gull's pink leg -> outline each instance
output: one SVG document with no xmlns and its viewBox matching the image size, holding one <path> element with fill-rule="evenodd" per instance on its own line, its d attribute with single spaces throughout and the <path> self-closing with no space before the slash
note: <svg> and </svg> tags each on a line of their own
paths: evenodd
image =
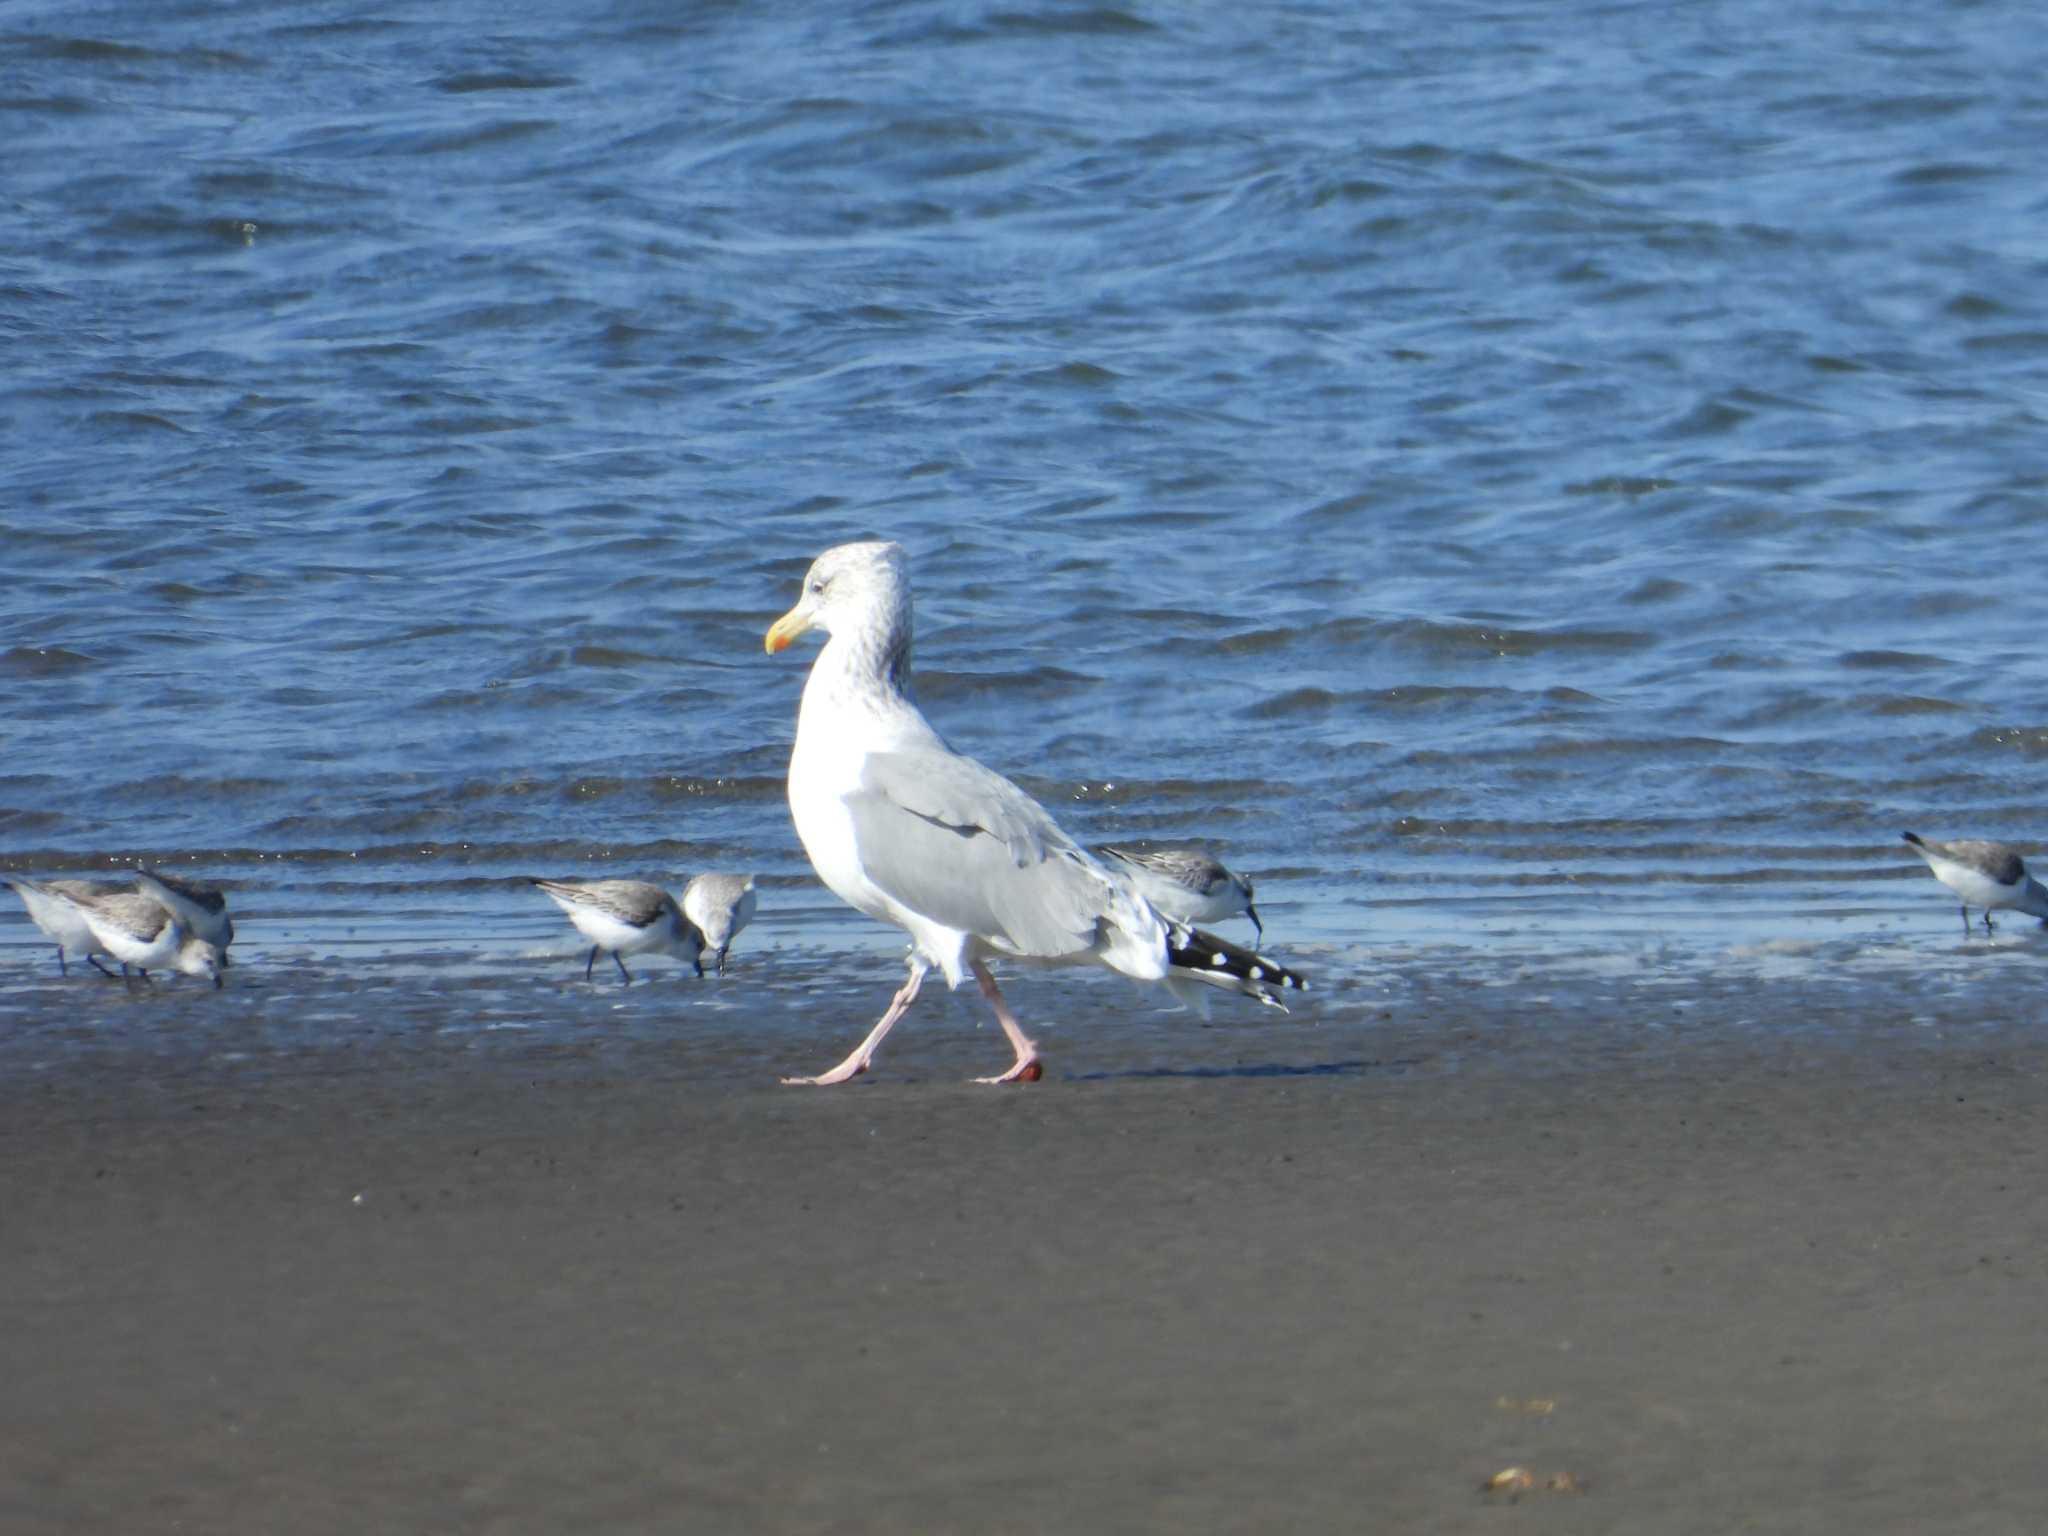
<svg viewBox="0 0 2048 1536">
<path fill-rule="evenodd" d="M 976 1082 L 996 1084 L 1018 1081 L 1037 1081 L 1043 1074 L 1035 1044 L 1024 1035 L 1020 1025 L 1009 1009 L 993 977 L 982 960 L 976 959 L 971 965 L 983 996 L 988 1001 L 1017 1055 L 1012 1068 L 999 1076 L 980 1078 Z"/>
<path fill-rule="evenodd" d="M 907 981 L 895 995 L 888 1010 L 859 1046 L 841 1063 L 826 1073 L 810 1077 L 787 1077 L 780 1080 L 787 1085 L 830 1085 L 844 1082 L 866 1071 L 876 1050 L 889 1031 L 916 998 L 923 979 L 929 967 L 921 957 L 913 956 Z"/>
</svg>

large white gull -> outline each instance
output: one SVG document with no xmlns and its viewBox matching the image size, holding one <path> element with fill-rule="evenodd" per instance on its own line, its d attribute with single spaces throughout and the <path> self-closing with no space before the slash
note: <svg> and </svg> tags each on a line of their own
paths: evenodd
<svg viewBox="0 0 2048 1536">
<path fill-rule="evenodd" d="M 812 628 L 828 635 L 804 688 L 787 782 L 796 830 L 821 880 L 852 907 L 904 929 L 911 938 L 908 979 L 866 1038 L 831 1071 L 784 1081 L 818 1085 L 843 1082 L 867 1070 L 879 1045 L 913 1001 L 933 965 L 956 987 L 971 971 L 1014 1050 L 1010 1069 L 980 1082 L 1034 1081 L 1041 1073 L 1038 1051 L 1010 1010 L 987 963 L 993 958 L 1049 964 L 1099 964 L 1140 981 L 1162 981 L 1186 998 L 1200 981 L 1279 1006 L 1276 990 L 1306 988 L 1301 977 L 1270 960 L 1160 915 L 1130 883 L 1066 835 L 1042 806 L 1009 780 L 949 747 L 913 702 L 910 673 L 912 609 L 906 553 L 894 543 L 872 542 L 837 546 L 818 557 L 805 576 L 799 602 L 766 632 L 766 650 L 775 654 Z"/>
</svg>

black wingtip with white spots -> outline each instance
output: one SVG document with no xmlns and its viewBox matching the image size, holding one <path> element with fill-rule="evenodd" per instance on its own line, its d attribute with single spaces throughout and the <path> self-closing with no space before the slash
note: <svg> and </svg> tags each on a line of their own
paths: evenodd
<svg viewBox="0 0 2048 1536">
<path fill-rule="evenodd" d="M 1176 973 L 1252 997 L 1266 1005 L 1286 1009 L 1274 993 L 1289 990 L 1308 992 L 1309 984 L 1305 978 L 1277 962 L 1205 931 L 1176 925 L 1168 931 L 1168 960 Z"/>
</svg>

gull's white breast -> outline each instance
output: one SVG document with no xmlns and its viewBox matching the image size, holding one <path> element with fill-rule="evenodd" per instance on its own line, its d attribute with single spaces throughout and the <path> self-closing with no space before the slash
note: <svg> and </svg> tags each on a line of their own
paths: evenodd
<svg viewBox="0 0 2048 1536">
<path fill-rule="evenodd" d="M 863 763 L 876 731 L 872 714 L 829 686 L 820 686 L 829 665 L 838 659 L 828 651 L 817 660 L 803 695 L 787 781 L 792 820 L 818 877 L 841 899 L 872 917 L 895 921 L 894 904 L 868 880 L 859 858 L 854 823 L 845 799 L 860 786 Z"/>
</svg>

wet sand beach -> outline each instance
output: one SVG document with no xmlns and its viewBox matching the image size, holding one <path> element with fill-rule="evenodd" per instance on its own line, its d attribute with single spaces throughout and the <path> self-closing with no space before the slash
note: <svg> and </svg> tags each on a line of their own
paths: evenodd
<svg viewBox="0 0 2048 1536">
<path fill-rule="evenodd" d="M 2044 1052 L 2026 1019 L 1986 1017 L 1984 993 L 1704 982 L 1665 1020 L 1596 987 L 1520 1005 L 1458 992 L 1275 1022 L 1237 1018 L 1129 1038 L 1112 988 L 1051 1037 L 1047 1082 L 1003 1091 L 960 1083 L 1003 1049 L 958 1006 L 915 1017 L 869 1079 L 835 1091 L 780 1089 L 773 1074 L 833 1060 L 846 1044 L 837 1018 L 761 1040 L 732 1028 L 598 1046 L 493 1034 L 452 1050 L 411 1035 L 356 1052 L 272 1049 L 237 1060 L 108 1054 L 8 1077 L 0 1090 L 0 1289 L 10 1312 L 1 1347 L 0 1526 L 12 1533 L 111 1531 L 1996 1531 L 2038 1529 L 2048 1513 L 2038 1454 L 2048 1383 L 2036 1344 L 2044 1294 Z M 1513 1503 L 1480 1483 L 1513 1466 L 1535 1483 Z"/>
<path fill-rule="evenodd" d="M 2047 565 L 2048 273 L 2041 218 L 2048 31 L 2031 5 L 1440 6 L 84 4 L 6 7 L 5 612 L 0 614 L 0 878 L 128 878 L 142 865 L 220 888 L 238 927 L 228 984 L 126 989 L 71 961 L 0 891 L 0 1536 L 742 1533 L 1959 1533 L 2047 1531 L 2042 928 L 1973 929 L 1901 835 L 2007 840 L 2048 873 L 2048 655 L 2027 573 Z M 976 996 L 922 997 L 867 1081 L 823 1092 L 776 1085 L 843 1059 L 903 978 L 903 937 L 823 887 L 792 821 L 792 742 L 812 655 L 763 649 L 821 550 L 879 536 L 911 551 L 919 696 L 945 740 L 1020 783 L 1081 843 L 1201 844 L 1256 883 L 1262 941 L 1318 989 L 1290 1018 L 1222 1001 L 1203 1023 L 1102 976 L 1022 980 L 1010 999 L 1047 1051 L 1045 1082 L 1000 1092 L 965 1082 L 1011 1061 Z M 706 871 L 756 876 L 761 914 L 710 981 L 668 956 L 608 974 L 532 878 L 681 881 Z M 917 826 L 875 856 L 924 876 Z"/>
</svg>

